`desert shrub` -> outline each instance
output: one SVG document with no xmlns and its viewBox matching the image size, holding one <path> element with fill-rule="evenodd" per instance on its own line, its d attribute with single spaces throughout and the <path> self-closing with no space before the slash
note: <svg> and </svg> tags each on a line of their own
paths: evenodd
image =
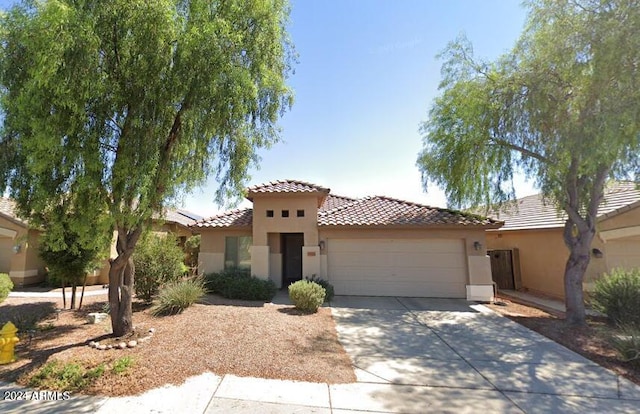
<svg viewBox="0 0 640 414">
<path fill-rule="evenodd" d="M 610 340 L 622 360 L 633 364 L 640 367 L 640 327 L 629 325 L 620 325 L 618 328 L 619 334 L 611 336 Z"/>
<path fill-rule="evenodd" d="M 318 284 L 324 288 L 326 292 L 325 298 L 325 302 L 329 302 L 333 299 L 334 295 L 334 289 L 333 285 L 326 280 L 316 276 L 317 275 L 314 275 L 310 278 L 305 278 L 308 280 L 312 282 L 314 282 Z"/>
<path fill-rule="evenodd" d="M 180 313 L 185 309 L 191 306 L 206 294 L 206 290 L 202 278 L 197 277 L 168 283 L 160 289 L 151 312 L 154 316 L 160 316 Z"/>
<path fill-rule="evenodd" d="M 134 288 L 136 296 L 148 302 L 157 294 L 161 285 L 178 280 L 183 275 L 184 269 L 183 261 L 184 257 L 184 253 L 177 244 L 175 238 L 169 235 L 160 237 L 153 234 L 149 234 L 140 241 L 136 247 L 133 257 L 135 267 Z"/>
<path fill-rule="evenodd" d="M 233 299 L 261 301 L 270 301 L 278 289 L 273 281 L 256 278 L 251 276 L 247 270 L 237 269 L 229 269 L 218 273 L 213 273 L 205 275 L 205 285 L 209 292 L 221 295 L 226 298 Z"/>
<path fill-rule="evenodd" d="M 14 286 L 8 274 L 4 273 L 0 273 L 0 303 L 4 301 L 8 296 Z"/>
<path fill-rule="evenodd" d="M 607 315 L 609 319 L 617 324 L 630 325 L 640 328 L 640 269 L 627 270 L 623 269 L 614 269 L 609 275 L 605 275 L 596 281 L 595 287 L 592 296 L 592 302 L 595 309 Z"/>
<path fill-rule="evenodd" d="M 92 383 L 96 379 L 103 375 L 105 369 L 103 363 L 92 369 L 84 369 L 81 365 L 74 363 L 68 363 L 63 365 L 55 360 L 47 363 L 42 367 L 38 371 L 29 381 L 29 385 L 33 387 L 65 391 L 81 390 Z"/>
<path fill-rule="evenodd" d="M 290 299 L 296 308 L 306 312 L 316 312 L 319 307 L 321 306 L 324 301 L 326 293 L 325 289 L 317 283 L 306 280 L 301 280 L 291 284 L 288 288 Z"/>
</svg>

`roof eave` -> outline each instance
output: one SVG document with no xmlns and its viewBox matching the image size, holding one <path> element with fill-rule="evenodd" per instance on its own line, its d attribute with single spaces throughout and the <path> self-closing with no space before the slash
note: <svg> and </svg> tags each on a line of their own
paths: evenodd
<svg viewBox="0 0 640 414">
<path fill-rule="evenodd" d="M 414 224 L 403 224 L 383 225 L 377 224 L 373 225 L 353 224 L 318 224 L 318 227 L 325 228 L 359 229 L 402 229 L 421 230 L 438 229 L 450 229 L 461 230 L 473 228 L 474 229 L 497 229 L 503 224 L 489 224 L 485 225 L 467 224 L 428 224 L 424 225 Z"/>
</svg>

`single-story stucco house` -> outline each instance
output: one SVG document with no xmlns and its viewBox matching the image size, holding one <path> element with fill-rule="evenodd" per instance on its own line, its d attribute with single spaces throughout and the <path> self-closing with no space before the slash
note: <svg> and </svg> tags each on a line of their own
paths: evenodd
<svg viewBox="0 0 640 414">
<path fill-rule="evenodd" d="M 514 207 L 489 215 L 495 219 L 504 221 L 504 226 L 499 229 L 488 229 L 487 234 L 487 247 L 491 262 L 493 277 L 499 289 L 509 289 L 524 290 L 557 298 L 564 298 L 564 271 L 569 252 L 564 243 L 562 234 L 566 216 L 564 212 L 560 213 L 551 203 L 546 203 L 540 195 L 533 195 L 516 200 Z M 591 260 L 584 279 L 584 288 L 588 291 L 592 289 L 595 279 L 615 268 L 627 268 L 640 267 L 640 191 L 634 182 L 612 182 L 606 187 L 604 200 L 599 207 L 597 226 L 598 232 L 592 244 Z"/>
<path fill-rule="evenodd" d="M 39 256 L 39 246 L 38 242 L 41 230 L 30 228 L 27 221 L 21 219 L 17 216 L 15 202 L 9 198 L 0 197 L 0 273 L 8 273 L 14 284 L 18 287 L 40 283 L 45 279 L 45 265 Z M 155 220 L 153 231 L 159 233 L 172 233 L 178 238 L 179 242 L 184 243 L 187 237 L 192 236 L 195 228 L 189 227 L 202 217 L 184 210 L 168 209 L 163 218 Z M 105 261 L 105 266 L 91 273 L 87 280 L 87 284 L 103 284 L 108 283 L 108 262 Z M 111 250 L 110 257 L 116 257 L 115 240 Z"/>
<path fill-rule="evenodd" d="M 273 280 L 278 287 L 284 287 L 294 281 L 314 276 L 327 280 L 334 285 L 337 295 L 355 295 L 466 298 L 470 300 L 492 300 L 493 294 L 490 266 L 485 247 L 486 230 L 499 228 L 502 223 L 495 220 L 451 210 L 431 207 L 381 196 L 356 199 L 331 194 L 328 188 L 296 180 L 281 180 L 247 188 L 246 198 L 253 203 L 253 208 L 232 210 L 198 222 L 194 226 L 201 235 L 199 273 L 217 272 L 230 267 L 248 268 L 254 276 Z"/>
</svg>

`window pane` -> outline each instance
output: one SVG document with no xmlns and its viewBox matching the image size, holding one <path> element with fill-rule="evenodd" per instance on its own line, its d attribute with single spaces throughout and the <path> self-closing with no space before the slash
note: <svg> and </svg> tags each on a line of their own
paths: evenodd
<svg viewBox="0 0 640 414">
<path fill-rule="evenodd" d="M 238 237 L 225 237 L 225 260 L 224 265 L 225 269 L 237 267 L 238 257 Z"/>
<path fill-rule="evenodd" d="M 237 266 L 238 268 L 247 269 L 251 269 L 251 256 L 252 236 L 242 236 L 238 237 Z"/>
</svg>

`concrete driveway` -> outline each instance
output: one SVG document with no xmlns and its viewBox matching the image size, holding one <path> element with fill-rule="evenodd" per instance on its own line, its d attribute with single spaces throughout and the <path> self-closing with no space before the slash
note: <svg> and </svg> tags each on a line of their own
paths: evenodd
<svg viewBox="0 0 640 414">
<path fill-rule="evenodd" d="M 358 380 L 356 384 L 330 385 L 331 404 L 334 414 L 342 409 L 381 412 L 510 412 L 525 413 L 574 412 L 640 412 L 640 387 L 546 338 L 479 305 L 460 300 L 411 298 L 352 297 L 335 297 L 332 305 L 340 340 L 353 360 Z"/>
</svg>

